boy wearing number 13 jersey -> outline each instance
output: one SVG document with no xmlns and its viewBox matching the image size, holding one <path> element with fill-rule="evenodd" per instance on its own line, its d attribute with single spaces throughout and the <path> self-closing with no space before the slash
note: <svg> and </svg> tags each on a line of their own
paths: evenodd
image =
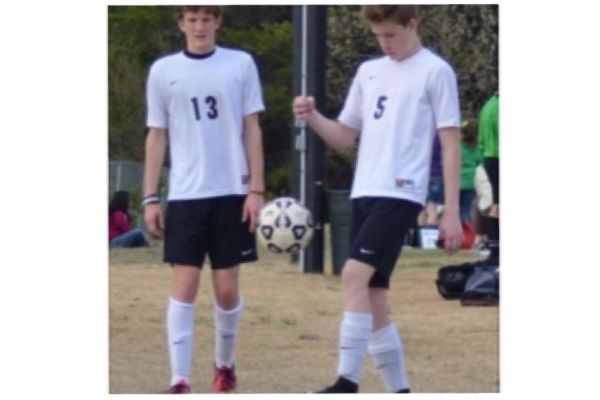
<svg viewBox="0 0 600 400">
<path fill-rule="evenodd" d="M 149 75 L 147 88 L 148 108 L 148 126 L 168 129 L 169 143 L 173 155 L 171 165 L 169 184 L 169 200 L 185 200 L 235 194 L 244 195 L 248 192 L 249 173 L 243 141 L 243 116 L 264 110 L 257 69 L 250 55 L 242 51 L 215 46 L 211 53 L 198 55 L 185 51 L 157 60 L 152 66 Z"/>
<path fill-rule="evenodd" d="M 151 67 L 147 82 L 147 125 L 150 131 L 147 138 L 144 189 L 144 218 L 149 231 L 157 237 L 163 234 L 163 219 L 157 187 L 167 142 L 170 148 L 171 163 L 168 198 L 164 226 L 164 261 L 172 266 L 172 293 L 167 306 L 167 338 L 171 369 L 170 394 L 190 393 L 195 303 L 201 272 L 206 256 L 210 259 L 215 300 L 213 311 L 215 338 L 213 392 L 234 391 L 237 382 L 234 365 L 234 346 L 243 305 L 239 289 L 239 264 L 257 260 L 254 234 L 258 213 L 263 204 L 264 191 L 262 138 L 258 115 L 264 108 L 257 68 L 248 53 L 216 46 L 216 33 L 221 24 L 222 11 L 220 6 L 177 6 L 176 13 L 178 27 L 185 36 L 186 46 L 184 51 L 157 60 Z"/>
<path fill-rule="evenodd" d="M 390 319 L 387 295 L 391 275 L 408 229 L 414 222 L 426 198 L 433 137 L 439 135 L 442 146 L 445 194 L 444 213 L 440 222 L 440 233 L 444 236 L 446 249 L 451 254 L 462 241 L 462 232 L 458 215 L 460 152 L 460 116 L 456 78 L 451 66 L 422 46 L 418 37 L 416 5 L 371 5 L 362 7 L 362 14 L 385 56 L 363 63 L 356 73 L 343 108 L 337 120 L 328 119 L 315 109 L 313 97 L 298 96 L 293 100 L 293 110 L 296 117 L 304 119 L 313 130 L 331 146 L 340 150 L 351 149 L 359 138 L 357 163 L 351 195 L 352 208 L 351 246 L 348 258 L 342 270 L 342 288 L 343 314 L 339 329 L 337 381 L 318 393 L 357 393 L 365 354 L 370 353 L 388 392 L 408 393 L 410 386 L 404 363 L 403 345 L 398 330 Z"/>
</svg>

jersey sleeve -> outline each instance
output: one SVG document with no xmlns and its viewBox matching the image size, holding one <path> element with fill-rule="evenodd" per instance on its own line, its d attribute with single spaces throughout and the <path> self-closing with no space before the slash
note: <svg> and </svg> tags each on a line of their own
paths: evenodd
<svg viewBox="0 0 600 400">
<path fill-rule="evenodd" d="M 460 109 L 456 75 L 453 70 L 449 65 L 444 65 L 443 67 L 436 69 L 430 77 L 428 84 L 428 91 L 430 100 L 434 115 L 436 129 L 448 128 L 453 127 L 460 128 Z"/>
<path fill-rule="evenodd" d="M 154 63 L 150 69 L 147 81 L 146 99 L 147 103 L 147 118 L 146 122 L 148 127 L 155 128 L 167 129 L 168 125 L 168 110 L 167 105 L 162 88 L 160 76 L 160 72 Z"/>
<path fill-rule="evenodd" d="M 253 59 L 248 57 L 244 80 L 242 105 L 242 109 L 244 116 L 263 111 L 265 110 L 262 94 L 262 90 L 259 77 L 258 71 Z"/>
<path fill-rule="evenodd" d="M 362 127 L 362 91 L 360 85 L 360 67 L 353 80 L 342 110 L 338 117 L 338 121 L 344 125 L 353 129 L 360 131 Z"/>
</svg>

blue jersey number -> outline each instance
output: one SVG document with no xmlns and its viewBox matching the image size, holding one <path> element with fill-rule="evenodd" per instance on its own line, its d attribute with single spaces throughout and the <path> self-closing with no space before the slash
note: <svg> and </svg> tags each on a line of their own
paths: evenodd
<svg viewBox="0 0 600 400">
<path fill-rule="evenodd" d="M 217 102 L 216 98 L 212 96 L 208 96 L 205 98 L 205 102 L 208 107 L 207 117 L 210 119 L 215 119 L 218 117 Z M 199 104 L 198 99 L 194 96 L 191 100 L 196 121 L 197 120 L 201 120 L 201 116 Z"/>
<path fill-rule="evenodd" d="M 377 101 L 377 106 L 376 104 L 377 109 L 373 115 L 374 119 L 380 119 L 382 116 L 385 110 L 385 106 L 384 104 L 387 99 L 387 96 L 380 96 Z"/>
</svg>

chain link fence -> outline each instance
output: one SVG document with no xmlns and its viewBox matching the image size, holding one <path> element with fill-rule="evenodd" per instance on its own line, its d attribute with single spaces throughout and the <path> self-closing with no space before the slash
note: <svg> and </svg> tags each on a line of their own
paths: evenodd
<svg viewBox="0 0 600 400">
<path fill-rule="evenodd" d="M 143 190 L 144 168 L 144 163 L 140 162 L 123 160 L 114 160 L 109 162 L 109 195 L 119 190 L 126 190 L 133 194 L 142 194 Z M 168 178 L 168 168 L 163 167 L 158 189 L 161 193 L 162 196 L 166 195 L 166 185 Z"/>
<path fill-rule="evenodd" d="M 109 161 L 109 194 L 119 190 L 126 190 L 132 193 L 137 193 L 142 191 L 143 185 L 143 162 L 127 161 Z"/>
</svg>

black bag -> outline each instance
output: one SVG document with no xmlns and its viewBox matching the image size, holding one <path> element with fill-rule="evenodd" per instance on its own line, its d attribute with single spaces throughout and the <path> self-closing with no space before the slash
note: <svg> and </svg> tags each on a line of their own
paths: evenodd
<svg viewBox="0 0 600 400">
<path fill-rule="evenodd" d="M 459 299 L 463 293 L 467 282 L 474 271 L 476 263 L 470 262 L 466 263 L 441 267 L 438 271 L 438 274 L 436 284 L 439 294 L 445 299 L 451 300 L 454 299 Z"/>
<path fill-rule="evenodd" d="M 499 304 L 499 263 L 491 262 L 477 264 L 472 274 L 469 278 L 465 285 L 464 290 L 460 297 L 462 306 L 495 306 Z"/>
</svg>

